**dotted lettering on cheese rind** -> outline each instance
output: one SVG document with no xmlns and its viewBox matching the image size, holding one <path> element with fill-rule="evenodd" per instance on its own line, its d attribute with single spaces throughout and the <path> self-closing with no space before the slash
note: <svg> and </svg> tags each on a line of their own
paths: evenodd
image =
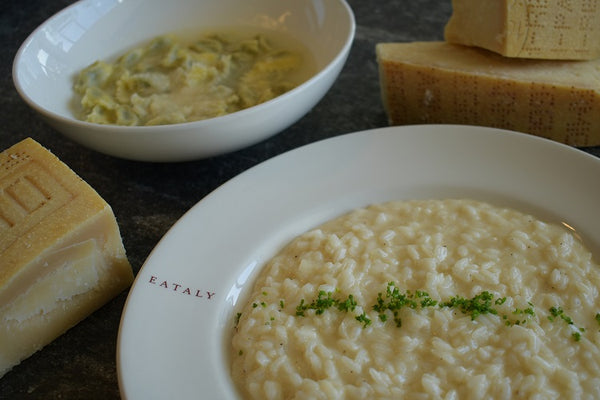
<svg viewBox="0 0 600 400">
<path fill-rule="evenodd" d="M 594 106 L 596 94 L 591 90 L 582 92 L 572 93 L 572 99 L 569 106 L 570 111 L 575 115 L 574 119 L 566 122 L 565 130 L 568 140 L 574 142 L 582 139 L 588 133 L 592 132 L 592 126 L 589 121 L 594 110 Z"/>
<path fill-rule="evenodd" d="M 457 119 L 456 123 L 464 124 L 468 124 L 470 120 L 475 120 L 479 119 L 478 110 L 476 106 L 478 102 L 478 81 L 475 77 L 463 75 L 464 76 L 457 76 L 455 80 L 453 80 L 453 95 L 454 99 L 451 101 L 456 105 Z"/>
<path fill-rule="evenodd" d="M 523 22 L 527 35 L 522 47 L 517 56 L 522 57 L 536 57 L 543 53 L 553 54 L 557 59 L 575 56 L 585 58 L 597 51 L 597 47 L 590 40 L 590 35 L 595 36 L 600 35 L 600 15 L 597 2 L 592 0 L 585 0 L 577 2 L 562 0 L 545 0 L 543 1 L 529 2 L 526 7 L 526 14 Z"/>
<path fill-rule="evenodd" d="M 600 95 L 591 89 L 587 90 L 577 88 L 536 82 L 530 83 L 506 79 L 392 62 L 383 62 L 382 67 L 386 88 L 383 93 L 390 124 L 397 125 L 420 123 L 455 123 L 488 126 L 525 132 L 548 138 L 572 145 L 581 146 L 592 145 L 600 128 L 600 115 L 592 111 L 600 109 Z"/>
</svg>

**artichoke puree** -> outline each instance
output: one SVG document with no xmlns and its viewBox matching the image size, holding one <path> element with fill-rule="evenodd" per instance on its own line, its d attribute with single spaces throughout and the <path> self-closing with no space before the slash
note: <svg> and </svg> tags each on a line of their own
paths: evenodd
<svg viewBox="0 0 600 400">
<path fill-rule="evenodd" d="M 174 35 L 157 36 L 146 45 L 129 51 L 113 62 L 97 61 L 79 72 L 74 85 L 79 118 L 92 123 L 126 125 L 161 125 L 195 121 L 219 116 L 234 112 L 265 102 L 290 90 L 307 79 L 311 71 L 307 66 L 307 56 L 296 46 L 277 47 L 265 34 L 219 34 L 206 35 L 190 43 L 184 43 Z"/>
</svg>

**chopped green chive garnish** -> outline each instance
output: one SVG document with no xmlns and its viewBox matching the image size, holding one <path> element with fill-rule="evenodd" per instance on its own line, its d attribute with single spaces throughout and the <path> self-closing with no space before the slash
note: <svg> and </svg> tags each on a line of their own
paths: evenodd
<svg viewBox="0 0 600 400">
<path fill-rule="evenodd" d="M 533 303 L 529 302 L 526 308 L 515 308 L 512 312 L 511 317 L 505 313 L 499 314 L 497 307 L 503 305 L 508 301 L 507 297 L 496 297 L 488 291 L 483 291 L 471 298 L 467 298 L 456 295 L 445 301 L 439 301 L 432 299 L 427 291 L 417 290 L 413 292 L 409 290 L 402 292 L 394 282 L 388 282 L 385 292 L 378 293 L 375 304 L 370 308 L 376 312 L 380 321 L 384 323 L 391 318 L 397 327 L 402 326 L 401 314 L 403 309 L 417 310 L 433 307 L 456 309 L 469 316 L 474 320 L 479 316 L 487 314 L 500 316 L 506 326 L 514 326 L 525 325 L 532 318 L 536 316 Z M 312 311 L 316 315 L 322 315 L 329 309 L 334 308 L 341 312 L 354 312 L 358 306 L 355 297 L 351 294 L 345 298 L 333 297 L 335 292 L 320 290 L 316 298 L 309 302 L 302 298 L 296 308 L 296 316 L 306 317 L 308 311 Z M 567 315 L 560 306 L 550 307 L 548 317 L 550 321 L 562 320 L 569 325 L 574 325 L 572 318 Z M 355 319 L 365 327 L 371 325 L 372 321 L 364 311 L 360 314 L 355 315 Z M 572 336 L 575 341 L 580 341 L 586 329 L 574 327 Z M 264 308 L 268 305 L 264 301 L 259 303 L 252 303 L 253 308 L 260 306 Z M 595 315 L 596 322 L 600 325 L 600 312 Z M 281 311 L 285 306 L 284 301 L 280 300 L 279 305 Z M 236 327 L 242 314 L 238 313 L 236 317 Z M 272 316 L 271 321 L 276 320 Z M 268 294 L 264 291 L 263 296 Z"/>
</svg>

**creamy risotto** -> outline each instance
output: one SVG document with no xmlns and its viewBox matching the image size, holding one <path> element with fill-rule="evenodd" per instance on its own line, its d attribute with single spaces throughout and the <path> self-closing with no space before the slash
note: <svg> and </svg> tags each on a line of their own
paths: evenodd
<svg viewBox="0 0 600 400">
<path fill-rule="evenodd" d="M 600 298 L 600 273 L 590 253 L 568 229 L 541 221 L 517 211 L 470 200 L 416 200 L 382 204 L 356 210 L 301 235 L 270 260 L 259 275 L 247 302 L 237 315 L 231 348 L 232 376 L 245 399 L 390 399 L 394 398 L 425 399 L 600 399 Z"/>
</svg>

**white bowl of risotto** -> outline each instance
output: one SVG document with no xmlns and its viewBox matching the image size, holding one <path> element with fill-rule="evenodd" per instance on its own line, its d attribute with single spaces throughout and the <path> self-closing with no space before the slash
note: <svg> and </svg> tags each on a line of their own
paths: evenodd
<svg viewBox="0 0 600 400">
<path fill-rule="evenodd" d="M 178 0 L 167 2 L 156 0 L 82 0 L 66 8 L 50 18 L 32 33 L 21 46 L 14 60 L 13 75 L 15 87 L 24 100 L 52 126 L 70 139 L 97 151 L 125 159 L 159 162 L 184 161 L 209 157 L 237 150 L 259 142 L 280 132 L 305 115 L 325 94 L 333 84 L 345 62 L 354 37 L 355 23 L 352 11 L 344 0 L 313 1 L 247 0 Z M 155 69 L 143 69 L 152 61 L 156 62 Z M 161 47 L 168 49 L 158 56 L 155 49 Z M 206 91 L 197 92 L 188 87 L 195 86 Z"/>
<path fill-rule="evenodd" d="M 574 148 L 531 135 L 475 126 L 422 125 L 383 128 L 340 136 L 299 148 L 260 164 L 231 180 L 193 207 L 158 244 L 137 275 L 124 310 L 117 347 L 117 370 L 123 400 L 176 398 L 239 399 L 600 399 L 600 226 L 595 216 L 600 202 L 599 159 Z"/>
</svg>

